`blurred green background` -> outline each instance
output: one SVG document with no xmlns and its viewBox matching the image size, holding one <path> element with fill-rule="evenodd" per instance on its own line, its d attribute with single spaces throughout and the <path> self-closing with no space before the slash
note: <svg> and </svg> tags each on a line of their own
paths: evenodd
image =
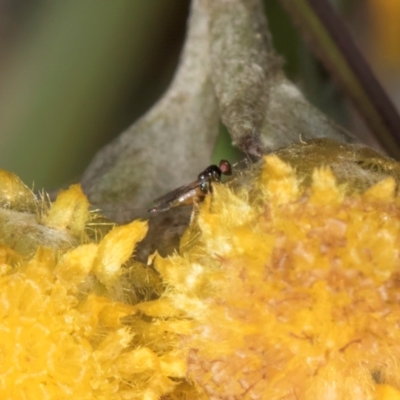
<svg viewBox="0 0 400 400">
<path fill-rule="evenodd" d="M 156 0 L 144 1 L 122 0 L 115 1 L 103 0 L 90 1 L 84 0 L 53 1 L 39 0 L 8 0 L 0 3 L 0 167 L 18 174 L 28 186 L 50 190 L 68 183 L 76 182 L 96 152 L 125 129 L 149 108 L 162 94 L 172 78 L 183 42 L 189 6 L 189 0 Z M 277 50 L 285 57 L 288 76 L 303 88 L 310 100 L 338 121 L 354 130 L 365 129 L 330 80 L 329 76 L 312 55 L 299 37 L 289 18 L 276 0 L 266 0 L 265 5 Z M 368 9 L 366 2 L 354 0 L 334 3 L 345 16 L 354 36 L 362 39 L 360 45 L 368 55 L 370 46 Z M 221 136 L 216 146 L 216 159 L 226 146 L 227 137 Z"/>
</svg>

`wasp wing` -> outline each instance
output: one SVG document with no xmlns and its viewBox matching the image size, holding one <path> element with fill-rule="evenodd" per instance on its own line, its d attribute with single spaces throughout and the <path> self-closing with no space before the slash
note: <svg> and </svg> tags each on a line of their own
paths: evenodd
<svg viewBox="0 0 400 400">
<path fill-rule="evenodd" d="M 165 211 L 171 208 L 172 203 L 190 191 L 199 187 L 203 181 L 199 179 L 188 184 L 182 186 L 170 192 L 163 196 L 158 198 L 153 201 L 153 207 L 149 210 L 150 212 L 161 211 Z"/>
</svg>

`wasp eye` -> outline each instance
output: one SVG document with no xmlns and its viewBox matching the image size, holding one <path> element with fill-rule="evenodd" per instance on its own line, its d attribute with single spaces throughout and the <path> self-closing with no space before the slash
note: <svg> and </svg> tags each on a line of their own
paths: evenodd
<svg viewBox="0 0 400 400">
<path fill-rule="evenodd" d="M 232 168 L 230 162 L 226 160 L 221 160 L 219 164 L 219 168 L 222 174 L 227 175 L 231 175 L 232 173 Z"/>
</svg>

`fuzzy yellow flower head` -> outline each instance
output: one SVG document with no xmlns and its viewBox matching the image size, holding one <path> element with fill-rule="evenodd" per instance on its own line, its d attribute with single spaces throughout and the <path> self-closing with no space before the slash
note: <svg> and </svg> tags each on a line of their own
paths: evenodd
<svg viewBox="0 0 400 400">
<path fill-rule="evenodd" d="M 29 399 L 194 399 L 400 399 L 399 359 L 400 313 L 398 294 L 400 271 L 400 204 L 397 192 L 400 170 L 398 163 L 384 159 L 369 149 L 321 141 L 279 151 L 228 184 L 217 185 L 201 206 L 181 240 L 180 249 L 169 257 L 151 256 L 158 273 L 131 258 L 132 251 L 146 233 L 146 223 L 138 221 L 112 229 L 104 236 L 101 226 L 90 220 L 87 201 L 77 185 L 62 193 L 51 207 L 40 201 L 12 174 L 3 173 L 0 197 L 1 244 L 0 253 L 0 398 Z M 137 286 L 152 296 L 135 294 Z"/>
<path fill-rule="evenodd" d="M 32 193 L 12 174 L 2 173 L 3 188 L 12 187 L 7 193 L 7 206 L 1 210 L 3 242 L 20 250 L 20 254 L 3 244 L 0 250 L 0 398 L 5 399 L 118 399 L 157 399 L 162 394 L 170 392 L 177 385 L 167 376 L 182 375 L 182 367 L 178 368 L 174 359 L 174 373 L 165 373 L 169 368 L 171 355 L 165 350 L 162 358 L 152 348 L 145 346 L 142 321 L 135 317 L 138 311 L 132 304 L 116 299 L 115 291 L 127 269 L 123 267 L 130 257 L 136 243 L 144 237 L 147 229 L 146 223 L 138 221 L 111 230 L 99 243 L 89 239 L 89 223 L 88 201 L 77 185 L 60 194 L 57 200 L 48 211 L 46 204 L 35 199 Z M 12 241 L 12 229 L 20 235 Z M 151 335 L 151 329 L 145 329 L 147 335 Z M 131 318 L 126 323 L 122 322 L 124 318 Z M 141 268 L 136 264 L 136 272 Z"/>
<path fill-rule="evenodd" d="M 167 259 L 158 259 L 156 264 L 169 288 L 164 296 L 193 321 L 193 333 L 183 340 L 182 345 L 187 351 L 189 377 L 207 398 L 218 399 L 400 399 L 399 363 L 400 313 L 398 294 L 400 270 L 400 209 L 393 177 L 386 178 L 365 190 L 339 183 L 328 167 L 315 168 L 308 182 L 289 165 L 275 155 L 267 156 L 252 189 L 231 191 L 227 186 L 215 186 L 213 196 L 208 198 L 201 208 L 196 221 L 182 241 L 181 253 Z"/>
</svg>

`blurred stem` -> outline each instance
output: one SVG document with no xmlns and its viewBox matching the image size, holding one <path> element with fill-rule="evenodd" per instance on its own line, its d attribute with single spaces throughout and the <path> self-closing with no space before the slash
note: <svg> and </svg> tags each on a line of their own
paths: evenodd
<svg viewBox="0 0 400 400">
<path fill-rule="evenodd" d="M 345 92 L 354 102 L 359 111 L 375 134 L 389 155 L 400 159 L 400 118 L 395 108 L 355 45 L 343 22 L 338 18 L 327 0 L 280 0 L 300 28 L 302 33 L 311 43 L 326 67 L 339 82 Z"/>
<path fill-rule="evenodd" d="M 267 20 L 260 0 L 228 0 L 229 8 L 226 3 L 210 0 L 203 0 L 210 18 L 209 28 L 210 36 L 210 51 L 211 71 L 222 122 L 228 129 L 234 144 L 247 154 L 258 156 L 292 143 L 319 137 L 326 137 L 345 142 L 349 140 L 350 135 L 308 102 L 293 82 L 289 81 L 284 75 L 281 59 L 275 54 Z"/>
<path fill-rule="evenodd" d="M 144 115 L 112 142 L 98 153 L 85 172 L 82 179 L 82 186 L 92 202 L 100 205 L 111 204 L 121 207 L 147 207 L 152 199 L 179 186 L 184 182 L 193 180 L 209 163 L 217 134 L 219 121 L 217 100 L 211 78 L 209 56 L 209 38 L 208 27 L 209 17 L 206 8 L 201 0 L 195 0 L 192 5 L 185 44 L 181 56 L 180 62 L 172 83 L 160 100 Z"/>
<path fill-rule="evenodd" d="M 212 0 L 193 0 L 192 4 L 185 45 L 174 80 L 164 96 L 143 116 L 111 143 L 99 152 L 83 175 L 82 184 L 91 201 L 99 205 L 112 204 L 122 207 L 146 207 L 152 199 L 195 179 L 199 172 L 209 164 L 220 119 L 228 130 L 233 144 L 246 154 L 256 157 L 290 144 L 316 138 L 328 138 L 343 142 L 350 141 L 350 135 L 307 101 L 295 84 L 287 79 L 283 72 L 281 59 L 275 53 L 261 0 L 230 0 L 226 3 Z"/>
</svg>

